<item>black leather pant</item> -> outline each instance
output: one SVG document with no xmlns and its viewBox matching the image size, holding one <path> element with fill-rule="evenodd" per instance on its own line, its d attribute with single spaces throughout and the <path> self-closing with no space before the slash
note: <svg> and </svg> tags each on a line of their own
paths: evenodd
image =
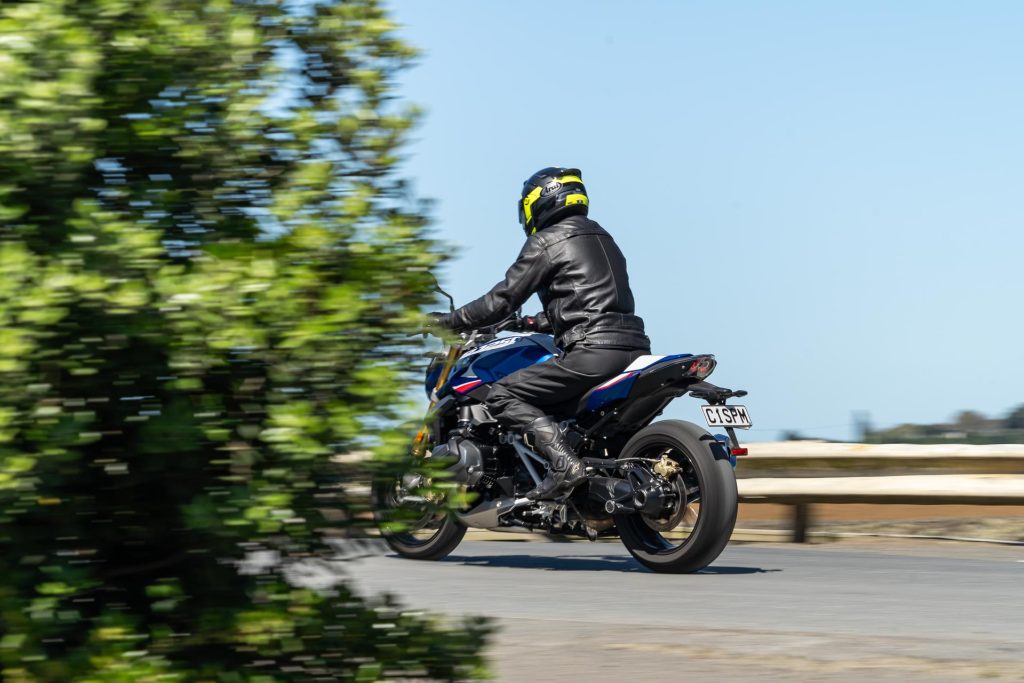
<svg viewBox="0 0 1024 683">
<path fill-rule="evenodd" d="M 522 369 L 507 376 L 492 385 L 486 404 L 492 416 L 520 430 L 524 429 L 535 419 L 549 415 L 557 410 L 562 413 L 575 414 L 573 403 L 591 388 L 616 375 L 638 357 L 649 353 L 649 349 L 591 345 L 582 342 L 573 345 L 559 357 Z"/>
</svg>

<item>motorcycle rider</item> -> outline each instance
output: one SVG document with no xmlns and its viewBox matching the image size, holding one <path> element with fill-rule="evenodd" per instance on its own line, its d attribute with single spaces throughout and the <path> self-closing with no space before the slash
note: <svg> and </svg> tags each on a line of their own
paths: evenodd
<svg viewBox="0 0 1024 683">
<path fill-rule="evenodd" d="M 514 314 L 532 294 L 537 293 L 545 309 L 536 316 L 523 319 L 520 326 L 524 331 L 551 332 L 563 353 L 559 356 L 512 373 L 493 384 L 485 403 L 492 416 L 521 431 L 527 444 L 548 459 L 551 465 L 545 479 L 526 496 L 536 501 L 565 495 L 586 478 L 584 467 L 567 442 L 560 427 L 548 412 L 551 407 L 580 397 L 588 390 L 620 372 L 636 358 L 649 352 L 650 343 L 642 319 L 634 314 L 634 300 L 629 285 L 625 259 L 609 233 L 588 217 L 589 201 L 579 168 L 546 167 L 527 178 L 518 205 L 519 221 L 528 238 L 505 278 L 484 295 L 451 313 L 431 313 L 437 324 L 459 332 L 495 324 Z"/>
</svg>

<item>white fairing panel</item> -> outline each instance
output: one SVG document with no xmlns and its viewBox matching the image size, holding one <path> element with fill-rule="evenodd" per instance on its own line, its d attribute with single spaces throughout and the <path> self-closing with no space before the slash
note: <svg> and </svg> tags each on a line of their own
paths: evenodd
<svg viewBox="0 0 1024 683">
<path fill-rule="evenodd" d="M 623 370 L 622 372 L 630 372 L 639 371 L 647 368 L 666 357 L 665 355 L 645 355 L 639 357 Z"/>
</svg>

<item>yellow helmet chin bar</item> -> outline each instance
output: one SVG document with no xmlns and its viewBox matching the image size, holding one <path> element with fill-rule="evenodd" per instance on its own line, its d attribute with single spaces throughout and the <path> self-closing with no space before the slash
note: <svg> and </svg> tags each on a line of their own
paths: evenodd
<svg viewBox="0 0 1024 683">
<path fill-rule="evenodd" d="M 533 217 L 532 212 L 532 206 L 540 197 L 544 188 L 539 186 L 534 188 L 522 201 L 523 212 L 525 217 L 526 225 L 530 225 Z M 574 205 L 580 205 L 589 206 L 589 201 L 587 195 L 575 193 L 567 196 L 565 202 L 565 206 Z M 579 176 L 573 175 L 565 175 L 555 180 L 562 185 L 570 183 L 578 183 L 582 184 L 582 180 Z M 538 228 L 534 225 L 530 234 L 535 234 Z"/>
<path fill-rule="evenodd" d="M 540 196 L 542 192 L 542 187 L 537 186 L 522 200 L 526 225 L 530 225 L 532 222 L 532 206 Z M 536 232 L 536 226 L 534 226 L 531 233 L 532 234 Z"/>
</svg>

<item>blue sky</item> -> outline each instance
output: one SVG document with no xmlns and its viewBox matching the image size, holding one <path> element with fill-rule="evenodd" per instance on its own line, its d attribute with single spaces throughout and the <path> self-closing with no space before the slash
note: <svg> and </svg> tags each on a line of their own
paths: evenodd
<svg viewBox="0 0 1024 683">
<path fill-rule="evenodd" d="M 424 52 L 418 65 L 402 77 L 400 95 L 427 110 L 403 169 L 421 195 L 433 198 L 437 234 L 460 248 L 442 280 L 462 304 L 499 281 L 523 243 L 514 208 L 523 178 L 544 165 L 579 166 L 591 196 L 591 215 L 615 235 L 629 261 L 632 287 L 657 353 L 712 352 L 720 359 L 715 382 L 750 390 L 751 440 L 775 439 L 784 428 L 831 438 L 851 437 L 851 411 L 868 411 L 875 426 L 940 421 L 967 407 L 998 416 L 1024 401 L 1024 370 L 1019 359 L 1024 329 L 1024 2 L 595 2 L 579 3 L 392 0 L 388 3 L 406 39 Z M 699 419 L 694 399 L 679 399 L 666 416 Z"/>
</svg>

